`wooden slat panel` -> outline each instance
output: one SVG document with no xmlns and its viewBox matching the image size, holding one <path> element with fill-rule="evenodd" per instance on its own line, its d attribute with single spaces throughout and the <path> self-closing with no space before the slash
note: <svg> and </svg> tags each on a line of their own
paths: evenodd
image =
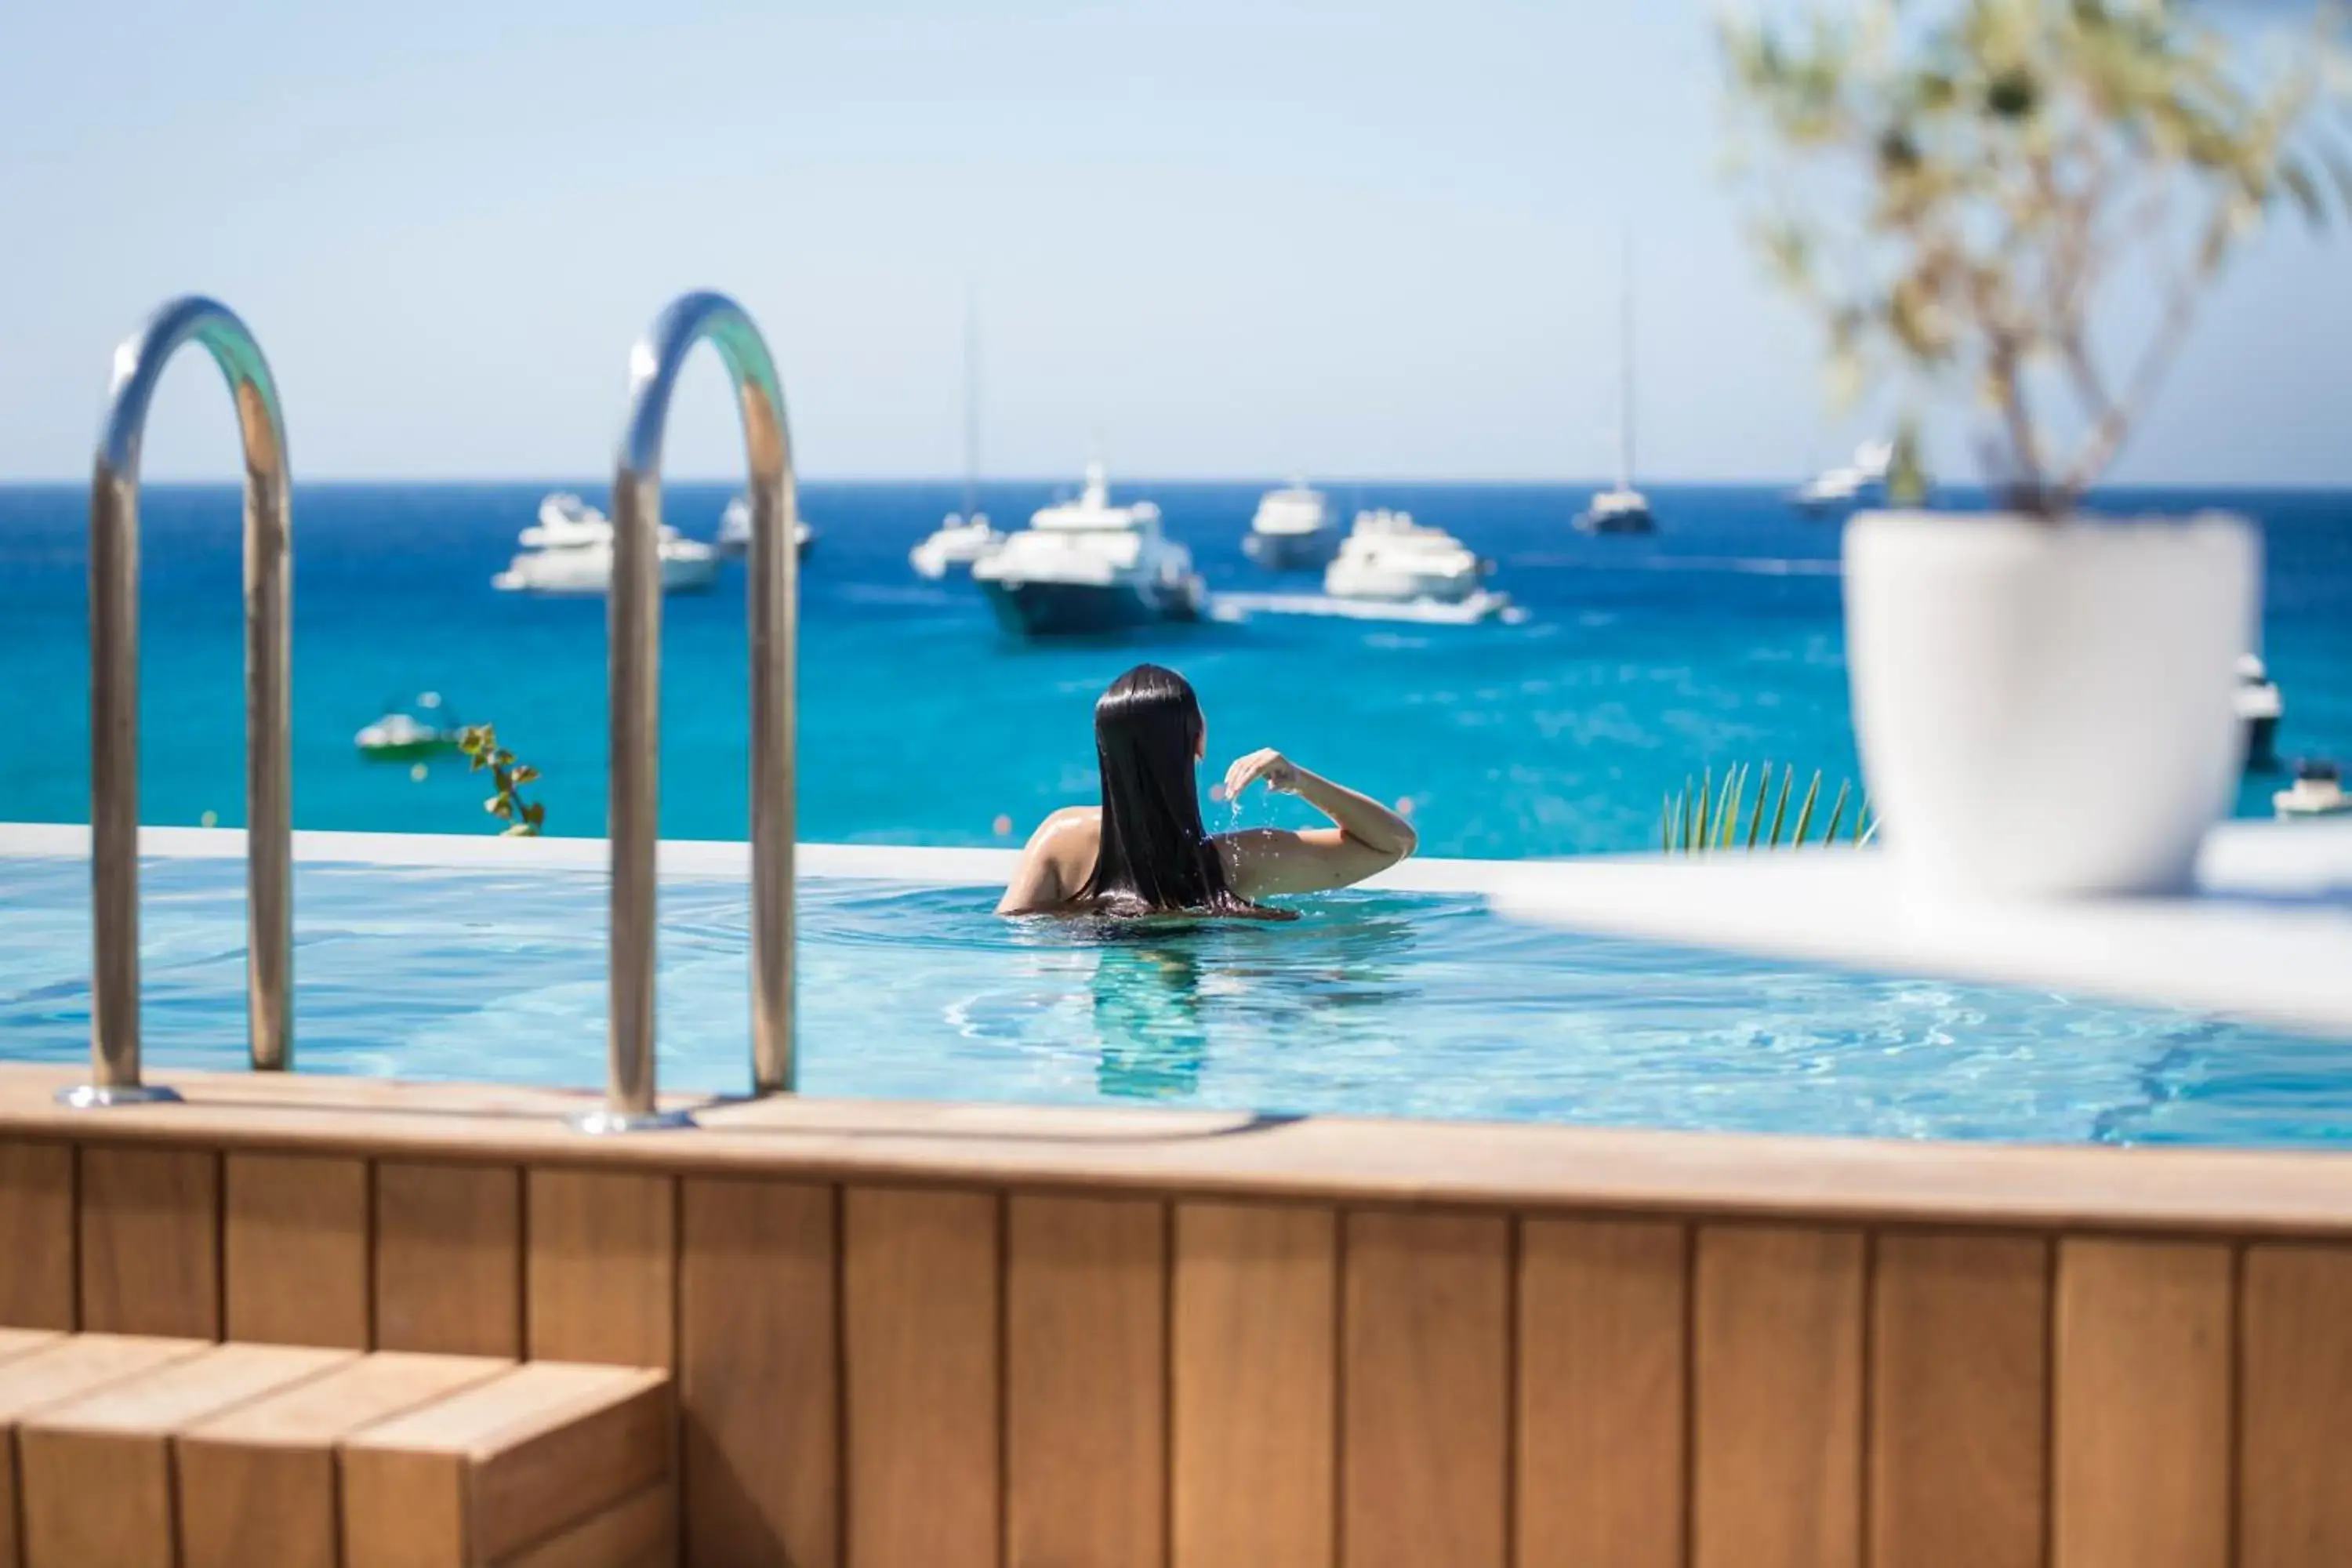
<svg viewBox="0 0 2352 1568">
<path fill-rule="evenodd" d="M 1792 1228 L 1709 1226 L 1697 1234 L 1693 1309 L 1693 1562 L 1696 1568 L 1848 1568 L 1860 1561 L 1864 1243 L 1857 1233 Z"/>
<path fill-rule="evenodd" d="M 1171 1323 L 1171 1552 L 1176 1568 L 1217 1568 L 1238 1563 L 1328 1568 L 1334 1550 L 1338 1220 L 1329 1208 L 1186 1202 L 1175 1210 Z"/>
<path fill-rule="evenodd" d="M 31 1329 L 71 1330 L 75 1325 L 73 1149 L 65 1143 L 0 1141 L 0 1256 L 8 1265 L 0 1270 L 0 1325 Z"/>
<path fill-rule="evenodd" d="M 375 1169 L 376 1253 L 374 1266 L 376 1344 L 383 1349 L 500 1357 L 522 1354 L 521 1173 L 513 1166 L 424 1163 L 386 1160 Z"/>
<path fill-rule="evenodd" d="M 339 1568 L 336 1444 L 354 1433 L 509 1371 L 513 1363 L 497 1360 L 390 1352 L 362 1357 L 338 1370 L 189 1428 L 175 1442 L 181 1568 Z"/>
<path fill-rule="evenodd" d="M 679 1299 L 684 1444 L 682 1485 L 689 1558 L 698 1563 L 838 1568 L 841 1553 L 836 1193 L 831 1187 L 752 1180 L 694 1178 L 683 1182 Z"/>
<path fill-rule="evenodd" d="M 527 1342 L 530 1357 L 667 1368 L 675 1356 L 676 1182 L 667 1176 L 556 1169 L 533 1169 L 526 1174 L 528 1210 Z"/>
<path fill-rule="evenodd" d="M 2242 1356 L 2240 1568 L 2301 1568 L 2303 1564 L 2352 1564 L 2352 1247 L 2256 1245 L 2246 1252 L 2240 1311 Z"/>
<path fill-rule="evenodd" d="M 1511 1293 L 1509 1222 L 1496 1218 L 1368 1210 L 1344 1217 L 1340 1549 L 1347 1568 L 1424 1568 L 1436 1563 L 1464 1568 L 1503 1563 L 1506 1555 Z"/>
<path fill-rule="evenodd" d="M 995 1568 L 999 1559 L 999 1201 L 992 1194 L 852 1187 L 844 1194 L 844 1332 L 846 1374 L 848 1559 L 859 1568 Z"/>
<path fill-rule="evenodd" d="M 88 1145 L 79 1151 L 79 1258 L 82 1328 L 90 1331 L 215 1339 L 221 1336 L 219 1156 L 209 1152 Z"/>
<path fill-rule="evenodd" d="M 1636 1222 L 1529 1220 L 1523 1225 L 1519 1282 L 1517 1534 L 1519 1563 L 1552 1568 L 1680 1568 L 1683 1560 L 1685 1465 L 1685 1426 L 1688 1237 L 1679 1225 Z"/>
<path fill-rule="evenodd" d="M 161 1568 L 176 1561 L 176 1543 L 170 1450 L 173 1434 L 217 1412 L 319 1375 L 349 1358 L 349 1352 L 311 1348 L 226 1344 L 33 1416 L 17 1432 L 24 1568 Z"/>
<path fill-rule="evenodd" d="M 2049 1245 L 2034 1238 L 1897 1234 L 1878 1238 L 1874 1260 L 1870 1452 L 1872 1563 L 1889 1568 L 2038 1568 L 2044 1550 Z"/>
<path fill-rule="evenodd" d="M 1149 1568 L 1163 1563 L 1166 1534 L 1167 1210 L 1150 1200 L 1015 1196 L 1009 1201 L 1006 1268 L 1006 1529 L 1010 1568 L 1045 1568 L 1062 1563 L 1115 1563 Z"/>
<path fill-rule="evenodd" d="M 671 1475 L 670 1449 L 674 1414 L 667 1375 L 639 1369 L 536 1362 L 370 1428 L 342 1445 L 342 1538 L 349 1568 L 457 1568 L 505 1559 L 595 1516 Z"/>
<path fill-rule="evenodd" d="M 362 1159 L 235 1152 L 225 1156 L 224 1261 L 226 1334 L 231 1340 L 366 1349 L 370 1343 L 369 1207 L 367 1164 Z"/>
<path fill-rule="evenodd" d="M 2053 1568 L 2225 1568 L 2229 1549 L 2232 1282 L 2231 1251 L 2221 1245 L 2071 1239 L 2060 1243 L 2054 1342 Z"/>
</svg>

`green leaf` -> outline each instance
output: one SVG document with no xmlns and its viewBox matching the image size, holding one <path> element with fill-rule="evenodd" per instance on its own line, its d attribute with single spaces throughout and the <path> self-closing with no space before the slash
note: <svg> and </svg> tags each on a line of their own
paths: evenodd
<svg viewBox="0 0 2352 1568">
<path fill-rule="evenodd" d="M 1833 846 L 1836 837 L 1849 797 L 1850 781 L 1842 781 L 1832 812 L 1825 827 L 1822 842 L 1824 847 Z"/>
<path fill-rule="evenodd" d="M 1822 773 L 1818 769 L 1812 777 L 1801 806 L 1791 843 L 1792 847 L 1801 847 L 1804 844 L 1822 784 Z"/>
</svg>

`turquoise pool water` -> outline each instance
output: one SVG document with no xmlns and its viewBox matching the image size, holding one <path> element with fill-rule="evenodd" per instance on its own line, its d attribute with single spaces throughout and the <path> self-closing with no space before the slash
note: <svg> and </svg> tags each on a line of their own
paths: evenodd
<svg viewBox="0 0 2352 1568">
<path fill-rule="evenodd" d="M 1474 898 L 1355 892 L 1311 901 L 1297 924 L 1124 932 L 995 919 L 991 889 L 816 879 L 802 884 L 800 1023 L 803 1088 L 812 1094 L 1066 1103 L 1150 1101 L 1278 1112 L 1385 1114 L 1779 1132 L 2034 1141 L 2352 1147 L 2352 1042 L 2318 1040 L 2179 1012 L 2123 1007 L 2036 991 L 1847 973 L 1574 935 L 1501 918 Z M 296 868 L 297 1053 L 302 1071 L 594 1086 L 602 1082 L 605 994 L 603 875 L 306 864 Z M 241 862 L 162 858 L 144 870 L 145 1042 L 151 1065 L 235 1068 L 244 1061 Z M 663 1085 L 729 1092 L 747 1086 L 746 902 L 740 881 L 672 879 L 663 889 L 659 1004 Z M 86 1060 L 89 1022 L 88 868 L 79 859 L 0 859 L 0 1058 Z"/>
</svg>

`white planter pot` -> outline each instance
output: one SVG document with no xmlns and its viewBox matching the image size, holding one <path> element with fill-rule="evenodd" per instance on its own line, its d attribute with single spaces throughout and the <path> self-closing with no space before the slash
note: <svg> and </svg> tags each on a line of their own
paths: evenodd
<svg viewBox="0 0 2352 1568">
<path fill-rule="evenodd" d="M 2259 536 L 2243 520 L 2214 514 L 2177 521 L 2047 523 L 2018 516 L 1886 512 L 1856 516 L 1844 533 L 1844 590 L 1853 712 L 1867 783 L 1908 886 L 1935 895 L 2038 897 L 2175 891 L 2189 882 L 2199 842 L 2231 797 L 2241 746 L 2232 702 L 2235 660 L 2253 646 L 2259 599 Z"/>
</svg>

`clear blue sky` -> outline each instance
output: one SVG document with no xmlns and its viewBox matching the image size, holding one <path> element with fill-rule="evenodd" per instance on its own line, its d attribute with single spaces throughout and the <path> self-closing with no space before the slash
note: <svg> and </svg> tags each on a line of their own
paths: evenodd
<svg viewBox="0 0 2352 1568">
<path fill-rule="evenodd" d="M 284 387 L 299 478 L 593 476 L 607 468 L 630 341 L 668 295 L 693 284 L 728 288 L 752 308 L 779 353 L 804 472 L 815 478 L 947 475 L 958 468 L 960 282 L 975 279 L 983 310 L 985 469 L 1033 477 L 1074 474 L 1097 432 L 1117 473 L 1175 478 L 1312 473 L 1503 479 L 1590 476 L 1605 468 L 1613 406 L 1617 233 L 1629 222 L 1640 238 L 1642 470 L 1651 478 L 1783 479 L 1837 457 L 1854 436 L 1824 409 L 1808 329 L 1759 284 L 1717 178 L 1718 121 L 1707 13 L 1696 4 L 1207 0 L 1148 6 L 884 0 L 731 8 L 699 4 L 13 4 L 0 42 L 0 481 L 85 475 L 111 344 L 155 301 L 189 288 L 218 293 L 256 324 Z M 2123 478 L 2352 483 L 2352 256 L 2282 227 L 2229 279 Z M 152 477 L 226 477 L 229 418 L 209 369 L 190 359 L 169 378 L 147 450 Z M 670 470 L 716 476 L 739 462 L 715 368 L 702 370 L 678 411 Z"/>
</svg>

